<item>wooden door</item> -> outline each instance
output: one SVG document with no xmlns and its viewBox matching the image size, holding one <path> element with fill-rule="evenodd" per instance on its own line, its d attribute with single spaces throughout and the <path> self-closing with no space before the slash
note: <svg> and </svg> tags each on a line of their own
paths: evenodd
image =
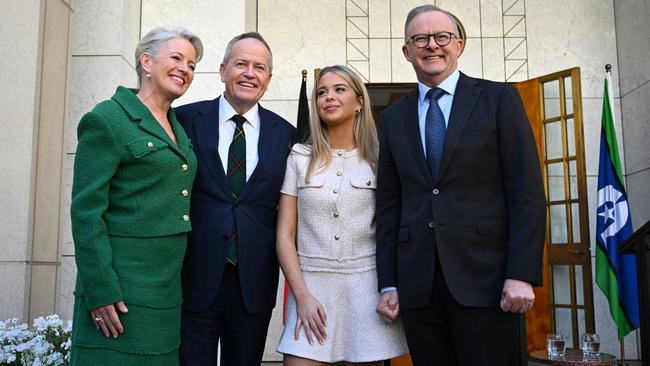
<svg viewBox="0 0 650 366">
<path fill-rule="evenodd" d="M 567 341 L 567 347 L 579 348 L 579 334 L 594 331 L 594 316 L 587 192 L 580 79 L 580 68 L 573 68 L 515 84 L 521 95 L 538 145 L 547 201 L 547 221 L 544 262 L 544 286 L 535 290 L 537 299 L 533 308 L 526 316 L 528 351 L 545 348 L 545 335 L 550 332 L 563 333 Z"/>
<path fill-rule="evenodd" d="M 550 333 L 551 326 L 550 307 L 550 294 L 547 250 L 544 249 L 543 286 L 534 289 L 536 299 L 533 308 L 525 314 L 526 328 L 527 350 L 529 352 L 539 349 L 545 349 L 546 345 L 546 334 Z M 542 129 L 542 112 L 541 103 L 542 99 L 539 78 L 515 83 L 513 84 L 518 90 L 525 108 L 534 136 L 540 158 L 540 168 L 543 168 Z M 548 247 L 545 241 L 545 248 Z"/>
</svg>

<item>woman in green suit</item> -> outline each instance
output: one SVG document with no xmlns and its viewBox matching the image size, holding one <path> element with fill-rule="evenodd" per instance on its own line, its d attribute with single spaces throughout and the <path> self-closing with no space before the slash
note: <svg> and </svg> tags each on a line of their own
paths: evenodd
<svg viewBox="0 0 650 366">
<path fill-rule="evenodd" d="M 139 42 L 135 55 L 140 90 L 132 90 L 119 86 L 111 99 L 100 103 L 82 118 L 79 124 L 72 193 L 71 215 L 77 267 L 72 345 L 72 365 L 157 365 L 178 365 L 181 293 L 180 272 L 186 246 L 186 232 L 191 230 L 189 211 L 190 194 L 197 164 L 190 142 L 176 118 L 171 103 L 186 92 L 193 79 L 195 65 L 201 58 L 204 49 L 199 38 L 183 28 L 171 30 L 156 27 Z"/>
</svg>

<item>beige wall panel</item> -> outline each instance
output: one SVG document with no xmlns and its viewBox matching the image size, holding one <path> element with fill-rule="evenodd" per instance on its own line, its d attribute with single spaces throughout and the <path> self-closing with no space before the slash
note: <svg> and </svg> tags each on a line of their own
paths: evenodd
<svg viewBox="0 0 650 366">
<path fill-rule="evenodd" d="M 483 38 L 481 41 L 484 78 L 497 81 L 505 81 L 504 49 L 503 38 Z"/>
<path fill-rule="evenodd" d="M 375 0 L 369 2 L 369 34 L 370 38 L 390 38 L 391 34 L 390 33 L 391 29 L 390 0 Z"/>
<path fill-rule="evenodd" d="M 37 167 L 37 183 L 35 201 L 33 238 L 31 259 L 37 261 L 57 262 L 58 256 L 58 244 L 61 208 L 60 206 L 63 150 L 68 60 L 69 32 L 69 6 L 59 1 L 47 1 L 44 33 L 40 115 L 39 121 Z"/>
<path fill-rule="evenodd" d="M 650 219 L 650 190 L 648 190 L 648 182 L 650 182 L 650 168 L 630 174 L 626 178 L 626 185 L 633 223 L 633 228 L 638 229 Z"/>
<path fill-rule="evenodd" d="M 471 36 L 494 37 L 503 37 L 503 4 L 502 0 L 481 0 L 480 5 L 481 11 L 480 9 L 481 23 L 480 34 L 468 34 Z"/>
<path fill-rule="evenodd" d="M 73 173 L 73 169 L 75 154 L 65 154 L 63 164 L 63 183 L 61 188 L 62 192 L 61 197 L 61 231 L 60 233 L 61 241 L 59 254 L 64 256 L 68 255 L 73 256 L 75 252 L 72 237 L 70 221 L 70 208 Z"/>
<path fill-rule="evenodd" d="M 482 54 L 483 52 L 481 38 L 468 38 L 466 41 L 464 50 L 458 61 L 460 70 L 469 76 L 481 78 L 483 77 Z"/>
<path fill-rule="evenodd" d="M 0 24 L 0 34 L 13 36 L 0 37 L 0 50 L 11 50 L 11 57 L 3 57 L 0 61 L 0 68 L 4 82 L 10 86 L 0 98 L 0 108 L 3 112 L 2 131 L 3 140 L 9 142 L 0 144 L 0 159 L 4 166 L 3 176 L 11 178 L 3 180 L 3 191 L 7 193 L 0 197 L 0 213 L 4 219 L 0 225 L 0 237 L 2 241 L 3 260 L 14 261 L 25 261 L 31 213 L 30 194 L 32 183 L 32 165 L 35 112 L 34 103 L 37 96 L 37 79 L 38 71 L 39 26 L 42 1 L 34 0 L 25 1 L 8 1 L 3 4 L 4 19 Z"/>
<path fill-rule="evenodd" d="M 295 0 L 269 0 L 259 3 L 259 9 L 258 30 L 266 39 L 273 51 L 274 61 L 273 79 L 264 99 L 284 99 L 297 101 L 300 84 L 301 70 L 305 69 L 309 71 L 308 78 L 313 79 L 313 69 L 335 64 L 346 64 L 346 34 L 345 1 L 339 0 L 324 2 L 311 2 Z"/>
<path fill-rule="evenodd" d="M 191 2 L 172 0 L 142 0 L 142 20 L 141 29 L 143 35 L 152 29 L 159 26 L 168 27 L 184 26 L 200 37 L 205 47 L 204 58 L 201 65 L 202 72 L 218 72 L 219 68 L 227 42 L 234 36 L 244 32 L 245 22 L 244 23 L 245 0 L 220 1 L 208 0 L 196 0 Z"/>
<path fill-rule="evenodd" d="M 297 122 L 296 122 L 298 106 L 297 96 L 295 100 L 263 100 L 259 103 L 264 107 L 276 113 L 288 121 L 295 126 Z M 297 85 L 296 90 L 296 95 L 298 95 L 299 89 L 299 85 Z"/>
<path fill-rule="evenodd" d="M 391 59 L 392 65 L 391 64 L 392 76 L 392 82 L 398 83 L 403 82 L 417 82 L 417 80 L 414 71 L 410 62 L 405 58 L 401 48 L 404 42 L 400 37 L 396 39 L 391 39 L 392 55 Z"/>
<path fill-rule="evenodd" d="M 465 28 L 467 35 L 475 37 L 480 35 L 482 18 L 481 9 L 481 1 L 477 0 L 437 0 L 436 5 L 454 14 L 461 22 Z M 404 16 L 404 22 L 406 17 Z"/>
<path fill-rule="evenodd" d="M 611 1 L 578 1 L 549 0 L 545 1 L 526 1 L 526 23 L 528 42 L 529 72 L 531 78 L 576 66 L 581 67 L 582 93 L 583 98 L 603 97 L 604 64 L 610 63 L 617 69 L 616 44 L 613 5 Z M 617 73 L 613 73 L 614 84 L 618 84 Z"/>
<path fill-rule="evenodd" d="M 121 54 L 132 67 L 135 71 L 135 49 L 141 37 L 140 23 L 141 19 L 140 9 L 141 5 L 141 0 L 122 0 L 123 4 L 121 22 L 121 30 L 122 34 L 121 41 Z M 127 78 L 126 80 L 131 80 Z"/>
<path fill-rule="evenodd" d="M 0 277 L 3 281 L 0 281 L 0 319 L 3 320 L 14 317 L 18 318 L 22 320 L 23 316 L 23 310 L 25 307 L 25 292 L 26 264 L 13 262 L 0 262 Z"/>
<path fill-rule="evenodd" d="M 391 52 L 402 52 L 399 50 L 391 50 L 391 39 L 370 39 L 370 54 L 369 52 L 370 65 L 369 69 L 370 73 L 370 82 L 376 83 L 379 82 L 391 82 Z"/>
<path fill-rule="evenodd" d="M 391 0 L 391 37 L 403 39 L 404 35 L 404 26 L 408 12 L 414 7 L 422 5 L 426 3 L 434 3 L 430 1 L 426 2 L 420 0 Z"/>
<path fill-rule="evenodd" d="M 66 129 L 66 153 L 72 153 L 76 152 L 76 129 L 79 121 L 84 114 L 88 112 L 98 103 L 112 96 L 119 84 L 134 88 L 137 84 L 134 68 L 120 55 L 115 56 L 85 56 L 73 57 L 71 61 L 70 90 L 68 109 L 68 125 Z"/>
<path fill-rule="evenodd" d="M 76 269 L 75 258 L 72 256 L 63 256 L 61 259 L 61 264 L 59 268 L 59 273 L 58 277 L 59 281 L 58 286 L 58 295 L 57 314 L 63 319 L 67 321 L 72 319 L 74 304 L 74 297 L 73 292 L 75 287 L 76 275 L 77 270 Z"/>
<path fill-rule="evenodd" d="M 648 104 L 650 97 L 650 83 L 646 83 L 623 97 L 621 103 L 623 132 L 624 140 L 626 183 L 628 198 L 631 208 L 634 228 L 638 228 L 650 219 L 650 194 L 648 188 L 650 184 L 650 132 L 648 128 L 650 120 L 650 108 Z"/>
<path fill-rule="evenodd" d="M 138 3 L 138 1 L 132 0 L 114 0 L 110 1 L 100 0 L 85 0 L 81 1 L 76 1 L 74 5 L 74 11 L 72 24 L 73 34 L 71 49 L 72 54 L 77 55 L 118 55 L 122 53 L 123 35 L 122 23 L 124 14 L 123 9 L 126 3 Z"/>
<path fill-rule="evenodd" d="M 271 81 L 265 94 L 261 101 L 272 100 L 294 100 L 297 106 L 302 77 L 302 69 L 296 69 L 295 71 L 287 74 L 281 74 L 278 72 L 274 71 Z M 313 81 L 313 68 L 305 68 L 308 72 L 308 80 L 311 84 Z M 219 79 L 220 89 L 223 90 L 224 85 Z M 308 89 L 308 95 L 311 91 L 311 88 Z M 344 62 L 338 62 L 341 64 Z"/>
<path fill-rule="evenodd" d="M 632 90 L 646 83 L 650 80 L 650 68 L 647 60 L 650 60 L 650 39 L 648 35 L 650 32 L 650 24 L 647 19 L 650 19 L 650 7 L 647 0 L 614 0 L 614 4 L 616 20 L 616 28 L 619 58 L 618 56 L 620 70 L 613 70 L 617 73 L 620 73 L 621 94 L 625 95 Z"/>
<path fill-rule="evenodd" d="M 626 154 L 625 159 L 625 170 L 628 174 L 650 169 L 650 127 L 650 106 L 647 101 L 650 101 L 650 83 L 646 83 L 624 96 L 621 100 L 621 109 L 623 117 L 622 123 L 624 127 L 623 133 L 624 137 Z"/>
<path fill-rule="evenodd" d="M 31 287 L 29 308 L 30 310 L 31 318 L 52 314 L 56 312 L 57 284 L 57 264 L 49 264 L 31 263 Z"/>
</svg>

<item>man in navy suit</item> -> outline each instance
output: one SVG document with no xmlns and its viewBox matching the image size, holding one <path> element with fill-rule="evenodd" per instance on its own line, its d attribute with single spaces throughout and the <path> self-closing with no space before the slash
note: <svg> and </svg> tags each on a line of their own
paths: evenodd
<svg viewBox="0 0 650 366">
<path fill-rule="evenodd" d="M 402 318 L 410 352 L 415 365 L 505 366 L 518 364 L 518 321 L 520 314 L 531 308 L 534 301 L 533 286 L 542 282 L 542 257 L 545 232 L 545 201 L 536 144 L 519 95 L 512 85 L 471 78 L 459 72 L 457 62 L 464 42 L 459 38 L 458 27 L 450 13 L 431 5 L 413 8 L 407 17 L 403 53 L 414 69 L 418 80 L 418 88 L 382 112 L 376 214 L 377 265 L 379 288 L 382 293 L 377 310 L 387 320 Z"/>
<path fill-rule="evenodd" d="M 180 356 L 182 366 L 213 366 L 217 364 L 217 346 L 221 341 L 221 365 L 260 365 L 272 310 L 275 306 L 278 280 L 278 264 L 275 251 L 275 231 L 279 191 L 283 182 L 286 161 L 296 129 L 282 117 L 261 107 L 258 102 L 267 89 L 272 75 L 272 53 L 266 41 L 256 32 L 242 34 L 232 39 L 227 46 L 220 69 L 221 79 L 225 86 L 225 93 L 216 99 L 189 104 L 176 109 L 177 116 L 191 140 L 198 160 L 198 170 L 192 193 L 190 214 L 193 230 L 188 236 L 188 245 L 182 271 L 183 309 Z"/>
</svg>

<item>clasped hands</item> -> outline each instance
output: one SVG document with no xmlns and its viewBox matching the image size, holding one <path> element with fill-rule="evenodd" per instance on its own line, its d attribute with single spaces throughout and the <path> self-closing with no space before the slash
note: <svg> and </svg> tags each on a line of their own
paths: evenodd
<svg viewBox="0 0 650 366">
<path fill-rule="evenodd" d="M 123 313 L 127 313 L 128 309 L 122 300 L 112 304 L 110 304 L 91 310 L 90 314 L 97 330 L 101 330 L 106 337 L 113 336 L 113 338 L 117 338 L 120 334 L 124 332 L 124 328 L 119 318 L 117 311 Z"/>
</svg>

